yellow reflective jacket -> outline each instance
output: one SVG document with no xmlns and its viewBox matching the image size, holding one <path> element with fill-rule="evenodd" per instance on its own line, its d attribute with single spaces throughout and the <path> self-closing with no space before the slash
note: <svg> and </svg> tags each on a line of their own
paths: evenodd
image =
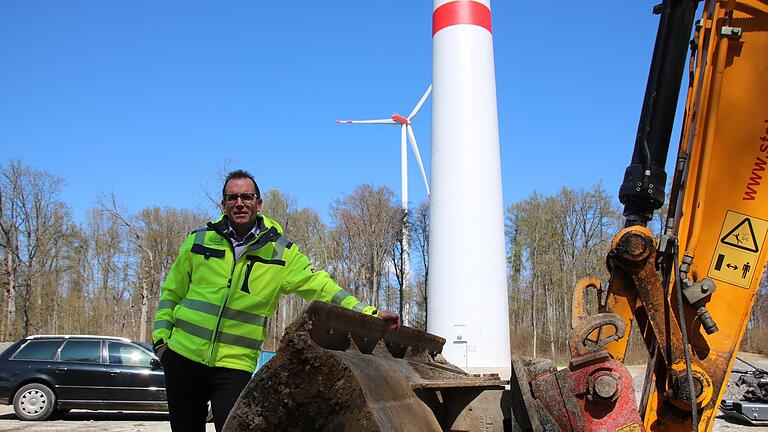
<svg viewBox="0 0 768 432">
<path fill-rule="evenodd" d="M 252 372 L 256 366 L 260 347 L 267 335 L 267 320 L 274 312 L 282 294 L 296 293 L 307 301 L 319 300 L 333 303 L 371 315 L 379 313 L 375 307 L 365 305 L 336 284 L 325 271 L 316 271 L 307 257 L 283 235 L 281 227 L 272 219 L 258 215 L 259 235 L 245 247 L 238 260 L 234 260 L 234 249 L 228 237 L 224 234 L 228 225 L 227 218 L 223 216 L 190 234 L 183 243 L 163 285 L 152 334 L 154 344 L 167 343 L 169 348 L 189 359 L 209 366 L 230 368 Z"/>
</svg>

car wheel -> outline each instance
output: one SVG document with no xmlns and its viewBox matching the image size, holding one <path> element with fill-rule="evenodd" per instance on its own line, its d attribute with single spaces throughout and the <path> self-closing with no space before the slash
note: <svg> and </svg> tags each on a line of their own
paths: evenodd
<svg viewBox="0 0 768 432">
<path fill-rule="evenodd" d="M 56 397 L 49 387 L 43 384 L 37 383 L 32 383 L 24 386 L 18 390 L 14 397 L 13 404 L 15 414 L 22 420 L 29 421 L 38 421 L 47 419 L 53 414 L 56 404 Z"/>
</svg>

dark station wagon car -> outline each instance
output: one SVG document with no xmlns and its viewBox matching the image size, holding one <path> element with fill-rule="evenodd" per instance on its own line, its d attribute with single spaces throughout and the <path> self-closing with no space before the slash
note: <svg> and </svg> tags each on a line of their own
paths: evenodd
<svg viewBox="0 0 768 432">
<path fill-rule="evenodd" d="M 105 336 L 67 336 L 43 335 L 24 338 L 14 343 L 0 355 L 0 403 L 13 404 L 16 415 L 23 420 L 44 420 L 57 413 L 66 413 L 69 409 L 167 411 L 167 404 L 163 371 L 159 361 L 151 351 L 141 344 L 125 338 Z"/>
</svg>

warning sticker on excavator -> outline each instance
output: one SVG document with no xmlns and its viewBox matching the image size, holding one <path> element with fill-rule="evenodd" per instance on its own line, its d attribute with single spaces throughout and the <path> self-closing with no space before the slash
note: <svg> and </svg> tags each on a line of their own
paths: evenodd
<svg viewBox="0 0 768 432">
<path fill-rule="evenodd" d="M 721 238 L 720 242 L 749 252 L 757 253 L 759 250 L 755 237 L 755 233 L 752 219 L 748 217 L 744 217 L 740 222 Z"/>
<path fill-rule="evenodd" d="M 710 277 L 744 288 L 748 288 L 756 271 L 757 263 L 763 243 L 768 232 L 768 221 L 749 216 L 732 211 L 728 211 L 720 233 L 719 240 L 714 254 L 709 272 Z"/>
</svg>

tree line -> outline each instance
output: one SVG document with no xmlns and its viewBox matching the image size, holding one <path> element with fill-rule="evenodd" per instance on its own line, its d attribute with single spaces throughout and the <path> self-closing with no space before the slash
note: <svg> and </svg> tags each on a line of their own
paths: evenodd
<svg viewBox="0 0 768 432">
<path fill-rule="evenodd" d="M 217 215 L 218 209 L 145 208 L 137 212 L 125 211 L 114 195 L 98 196 L 82 222 L 75 221 L 70 208 L 60 197 L 63 179 L 51 173 L 28 166 L 20 160 L 12 160 L 0 166 L 0 287 L 3 294 L 0 303 L 0 338 L 8 342 L 29 334 L 111 334 L 149 342 L 161 285 L 185 236 Z M 312 259 L 316 268 L 327 270 L 339 284 L 368 304 L 398 311 L 402 297 L 405 322 L 417 325 L 425 303 L 403 284 L 402 224 L 405 216 L 391 189 L 363 184 L 329 204 L 329 226 L 315 209 L 299 207 L 294 197 L 276 190 L 267 190 L 263 196 L 263 213 L 280 222 L 286 235 Z M 270 336 L 265 349 L 274 348 L 287 325 L 303 310 L 306 302 L 295 296 L 284 297 L 270 323 Z M 425 293 L 425 271 L 416 266 L 415 279 L 422 279 L 419 290 Z M 424 204 L 413 212 L 413 217 L 425 214 L 428 208 Z M 426 244 L 417 244 L 412 249 L 422 248 L 421 257 L 426 255 Z"/>
<path fill-rule="evenodd" d="M 148 342 L 162 283 L 185 236 L 217 215 L 218 210 L 149 207 L 135 212 L 124 210 L 115 195 L 99 196 L 82 221 L 76 221 L 69 206 L 59 197 L 64 180 L 57 175 L 25 165 L 20 159 L 0 164 L 0 318 L 0 338 L 6 342 L 31 334 L 110 334 Z M 425 330 L 427 323 L 427 283 L 429 275 L 429 211 L 427 203 L 421 203 L 405 215 L 393 190 L 365 183 L 331 202 L 325 219 L 315 209 L 300 207 L 294 197 L 274 189 L 263 193 L 263 213 L 280 222 L 286 235 L 312 260 L 316 268 L 328 271 L 337 283 L 368 304 L 401 312 L 405 324 Z M 613 236 L 623 223 L 615 200 L 598 184 L 583 190 L 564 188 L 550 197 L 536 193 L 506 209 L 508 289 L 512 351 L 517 354 L 556 358 L 567 352 L 567 333 L 561 329 L 569 328 L 572 290 L 578 280 L 589 275 L 606 281 L 605 256 Z M 264 349 L 275 349 L 286 327 L 301 313 L 306 303 L 297 296 L 284 297 L 269 323 L 270 331 Z M 768 324 L 764 317 L 768 302 L 767 296 L 759 296 L 745 343 L 757 346 L 768 334 Z M 404 263 L 402 223 L 406 225 L 410 241 L 410 276 L 404 277 Z"/>
</svg>

